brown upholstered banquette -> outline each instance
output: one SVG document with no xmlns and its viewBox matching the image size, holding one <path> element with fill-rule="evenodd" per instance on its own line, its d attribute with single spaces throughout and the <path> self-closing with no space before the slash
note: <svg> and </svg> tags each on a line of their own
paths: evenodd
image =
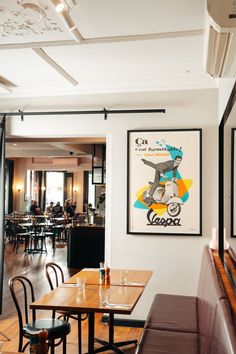
<svg viewBox="0 0 236 354">
<path fill-rule="evenodd" d="M 206 245 L 203 254 L 199 280 L 197 297 L 176 295 L 159 294 L 155 296 L 154 300 L 145 323 L 144 332 L 136 352 L 138 354 L 236 354 L 236 330 L 232 313 L 217 270 L 213 259 L 212 252 Z"/>
</svg>

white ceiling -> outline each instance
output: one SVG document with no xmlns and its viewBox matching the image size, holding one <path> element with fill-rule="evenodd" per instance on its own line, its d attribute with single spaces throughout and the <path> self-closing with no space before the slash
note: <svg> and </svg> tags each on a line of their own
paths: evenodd
<svg viewBox="0 0 236 354">
<path fill-rule="evenodd" d="M 153 99 L 159 91 L 189 90 L 215 88 L 215 82 L 205 71 L 203 64 L 205 0 L 144 0 L 4 0 L 0 0 L 0 112 L 39 109 L 56 110 L 65 108 L 71 110 L 80 107 L 89 107 L 90 109 L 138 107 L 140 103 L 150 105 L 150 91 Z M 84 152 L 94 144 L 100 142 L 93 139 L 89 141 L 76 140 L 74 150 L 71 142 L 53 141 L 45 141 L 23 142 L 13 138 L 7 145 L 7 157 L 46 156 L 67 156 L 71 150 L 77 156 L 84 155 L 80 144 L 88 144 Z M 57 1 L 63 1 L 67 7 L 64 13 L 58 15 L 54 6 Z M 74 27 L 72 32 L 69 27 Z"/>
<path fill-rule="evenodd" d="M 184 89 L 215 88 L 215 82 L 205 71 L 203 65 L 203 36 L 205 8 L 205 0 L 147 0 L 143 1 L 139 0 L 66 0 L 67 9 L 63 16 L 57 13 L 53 4 L 59 0 L 0 0 L 0 75 L 13 83 L 16 87 L 5 86 L 0 84 L 0 100 L 24 98 L 26 102 L 28 97 L 40 97 L 70 95 L 98 94 Z M 76 39 L 69 27 L 72 26 L 76 28 Z"/>
<path fill-rule="evenodd" d="M 94 156 L 101 161 L 102 157 L 102 150 L 106 143 L 105 137 L 103 138 L 94 137 L 88 138 L 53 138 L 49 139 L 41 138 L 37 139 L 15 138 L 11 137 L 6 139 L 6 158 L 21 158 L 42 157 L 46 157 L 51 158 L 56 157 L 74 158 L 74 157 L 91 161 L 93 155 Z"/>
</svg>

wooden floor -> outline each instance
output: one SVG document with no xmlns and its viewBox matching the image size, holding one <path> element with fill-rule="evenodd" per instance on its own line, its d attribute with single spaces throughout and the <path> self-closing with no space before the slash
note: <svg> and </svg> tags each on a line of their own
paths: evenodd
<svg viewBox="0 0 236 354">
<path fill-rule="evenodd" d="M 19 248 L 18 253 L 13 252 L 13 246 L 7 242 L 5 248 L 4 276 L 3 307 L 2 314 L 0 317 L 0 340 L 4 342 L 3 350 L 13 352 L 18 350 L 18 325 L 15 307 L 10 294 L 8 286 L 8 281 L 11 276 L 21 274 L 27 276 L 33 283 L 35 291 L 35 297 L 38 298 L 49 291 L 49 286 L 45 276 L 45 272 L 44 267 L 46 262 L 53 261 L 59 264 L 64 271 L 65 279 L 79 270 L 67 269 L 66 258 L 67 247 L 62 243 L 57 245 L 55 253 L 53 254 L 50 243 L 47 247 L 49 253 L 43 254 L 26 255 L 23 251 L 23 246 Z M 120 327 L 116 326 L 115 329 L 115 341 L 134 339 L 139 339 L 143 329 L 137 328 Z M 72 330 L 67 339 L 67 354 L 77 354 L 77 321 L 70 320 Z M 95 336 L 104 339 L 108 339 L 108 325 L 101 322 L 101 314 L 96 314 L 96 321 Z M 83 349 L 83 353 L 87 353 L 87 321 L 83 321 L 82 326 Z M 131 346 L 123 349 L 125 353 L 131 354 L 135 353 L 135 348 Z M 50 316 L 50 313 L 43 311 L 39 311 L 38 313 L 40 317 Z M 59 346 L 56 350 L 57 354 L 61 354 L 61 349 Z M 10 338 L 9 342 L 1 335 L 4 334 Z M 112 351 L 107 351 L 104 353 L 112 353 Z"/>
</svg>

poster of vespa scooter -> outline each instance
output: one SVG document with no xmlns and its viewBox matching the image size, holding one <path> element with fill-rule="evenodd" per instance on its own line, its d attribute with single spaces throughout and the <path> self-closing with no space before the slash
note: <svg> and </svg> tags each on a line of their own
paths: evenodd
<svg viewBox="0 0 236 354">
<path fill-rule="evenodd" d="M 152 130 L 138 131 L 136 130 L 128 131 L 128 187 L 127 210 L 127 233 L 132 234 L 183 235 L 201 235 L 201 139 L 201 129 L 189 129 L 179 130 Z"/>
</svg>

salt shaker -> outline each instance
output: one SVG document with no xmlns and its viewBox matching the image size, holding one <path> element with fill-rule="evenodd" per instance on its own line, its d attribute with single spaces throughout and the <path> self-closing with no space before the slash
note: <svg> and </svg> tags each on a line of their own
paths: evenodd
<svg viewBox="0 0 236 354">
<path fill-rule="evenodd" d="M 106 265 L 105 272 L 105 283 L 106 285 L 110 285 L 110 268 L 107 266 Z"/>
</svg>

